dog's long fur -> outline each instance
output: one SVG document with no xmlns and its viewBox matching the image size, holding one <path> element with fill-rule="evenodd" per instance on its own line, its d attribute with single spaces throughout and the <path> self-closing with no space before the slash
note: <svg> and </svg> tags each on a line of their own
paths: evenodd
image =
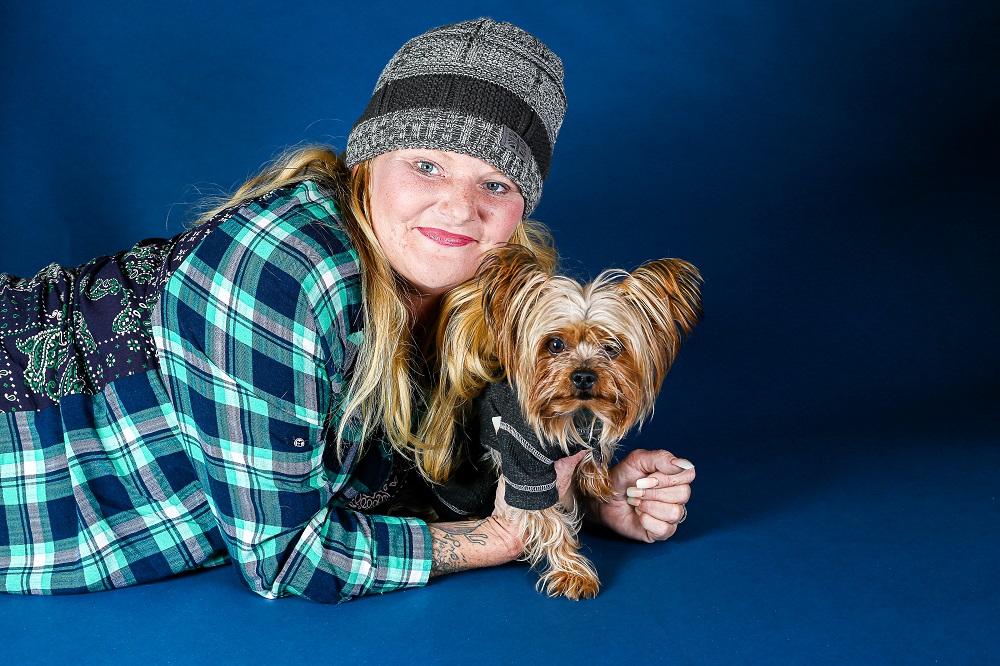
<svg viewBox="0 0 1000 666">
<path fill-rule="evenodd" d="M 456 291 L 443 305 L 437 345 L 443 360 L 440 381 L 432 399 L 431 414 L 446 419 L 459 412 L 471 424 L 472 400 L 488 381 L 509 380 L 516 389 L 522 413 L 539 438 L 558 444 L 568 454 L 572 443 L 591 445 L 580 432 L 597 432 L 596 444 L 576 468 L 575 480 L 582 494 L 607 502 L 612 496 L 607 466 L 618 443 L 628 431 L 652 414 L 657 394 L 685 336 L 701 318 L 700 275 L 692 265 L 679 259 L 664 259 L 646 263 L 632 273 L 610 269 L 587 285 L 542 269 L 529 250 L 512 244 L 487 256 L 471 289 Z M 563 595 L 573 599 L 596 596 L 600 583 L 592 564 L 578 552 L 580 515 L 557 506 L 539 512 L 511 508 L 509 516 L 518 525 L 527 560 L 537 569 L 545 559 L 548 564 L 538 583 L 551 596 Z"/>
</svg>

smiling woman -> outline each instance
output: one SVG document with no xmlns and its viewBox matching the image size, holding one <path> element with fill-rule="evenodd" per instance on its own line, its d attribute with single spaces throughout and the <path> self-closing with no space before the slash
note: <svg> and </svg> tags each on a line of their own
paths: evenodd
<svg viewBox="0 0 1000 666">
<path fill-rule="evenodd" d="M 371 209 L 374 229 L 382 249 L 395 270 L 417 291 L 421 300 L 436 299 L 449 289 L 472 277 L 481 262 L 483 253 L 507 243 L 511 238 L 524 213 L 524 200 L 517 185 L 507 176 L 482 160 L 458 153 L 425 149 L 407 149 L 385 153 L 372 160 L 370 184 Z"/>
<path fill-rule="evenodd" d="M 433 524 L 394 511 L 402 492 L 427 493 L 426 483 L 447 483 L 458 463 L 451 437 L 418 436 L 427 421 L 434 341 L 422 339 L 444 294 L 473 276 L 487 251 L 509 242 L 527 247 L 551 270 L 556 258 L 546 228 L 526 218 L 537 204 L 566 107 L 561 61 L 539 40 L 513 25 L 481 19 L 434 29 L 406 43 L 387 65 L 342 157 L 321 146 L 294 151 L 251 180 L 191 229 L 172 239 L 155 239 L 76 268 L 52 266 L 28 281 L 0 273 L 0 381 L 0 463 L 5 495 L 0 520 L 0 588 L 11 593 L 62 594 L 124 587 L 230 561 L 250 588 L 265 597 L 296 595 L 327 603 L 426 583 L 430 575 L 511 561 L 524 549 L 502 506 L 485 519 Z M 634 453 L 615 469 L 622 486 L 680 488 L 645 500 L 639 513 L 619 497 L 616 511 L 599 511 L 609 527 L 636 539 L 654 540 L 672 535 L 694 471 L 678 477 L 669 454 Z M 557 469 L 564 496 L 571 494 L 572 466 Z"/>
</svg>

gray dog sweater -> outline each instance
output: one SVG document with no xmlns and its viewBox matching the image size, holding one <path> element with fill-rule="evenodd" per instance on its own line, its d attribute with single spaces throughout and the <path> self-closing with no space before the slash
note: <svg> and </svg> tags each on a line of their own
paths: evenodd
<svg viewBox="0 0 1000 666">
<path fill-rule="evenodd" d="M 513 387 L 506 381 L 488 384 L 478 399 L 479 442 L 469 447 L 470 465 L 463 466 L 453 482 L 434 488 L 434 495 L 451 510 L 460 515 L 479 513 L 492 502 L 496 479 L 488 470 L 489 449 L 498 452 L 501 460 L 500 470 L 505 479 L 505 501 L 512 507 L 529 510 L 539 510 L 554 506 L 559 500 L 554 461 L 590 447 L 575 445 L 568 455 L 558 444 L 542 441 L 524 419 Z M 598 429 L 593 432 L 592 445 L 599 434 Z M 594 448 L 595 454 L 599 463 L 600 449 Z"/>
</svg>

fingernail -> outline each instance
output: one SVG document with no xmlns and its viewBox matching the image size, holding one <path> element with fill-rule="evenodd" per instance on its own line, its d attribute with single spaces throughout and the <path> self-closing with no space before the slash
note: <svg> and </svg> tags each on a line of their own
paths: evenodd
<svg viewBox="0 0 1000 666">
<path fill-rule="evenodd" d="M 643 493 L 642 489 L 632 487 L 628 487 L 626 493 L 628 497 L 642 497 Z"/>
<path fill-rule="evenodd" d="M 642 489 L 651 488 L 655 487 L 659 483 L 655 477 L 648 477 L 646 478 L 642 478 L 637 480 L 635 484 L 637 488 Z"/>
<path fill-rule="evenodd" d="M 672 461 L 672 464 L 676 466 L 686 470 L 693 469 L 694 467 L 693 463 L 685 459 L 677 458 Z"/>
<path fill-rule="evenodd" d="M 626 499 L 627 503 L 635 507 L 636 507 L 640 504 L 640 500 L 636 497 L 628 496 Z"/>
</svg>

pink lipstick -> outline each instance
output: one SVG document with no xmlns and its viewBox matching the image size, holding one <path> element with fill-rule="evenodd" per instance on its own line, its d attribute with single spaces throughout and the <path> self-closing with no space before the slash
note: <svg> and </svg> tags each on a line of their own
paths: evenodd
<svg viewBox="0 0 1000 666">
<path fill-rule="evenodd" d="M 459 234 L 455 234 L 436 228 L 431 228 L 419 227 L 418 230 L 426 237 L 438 244 L 448 247 L 458 247 L 470 244 L 477 241 L 473 238 Z"/>
</svg>

